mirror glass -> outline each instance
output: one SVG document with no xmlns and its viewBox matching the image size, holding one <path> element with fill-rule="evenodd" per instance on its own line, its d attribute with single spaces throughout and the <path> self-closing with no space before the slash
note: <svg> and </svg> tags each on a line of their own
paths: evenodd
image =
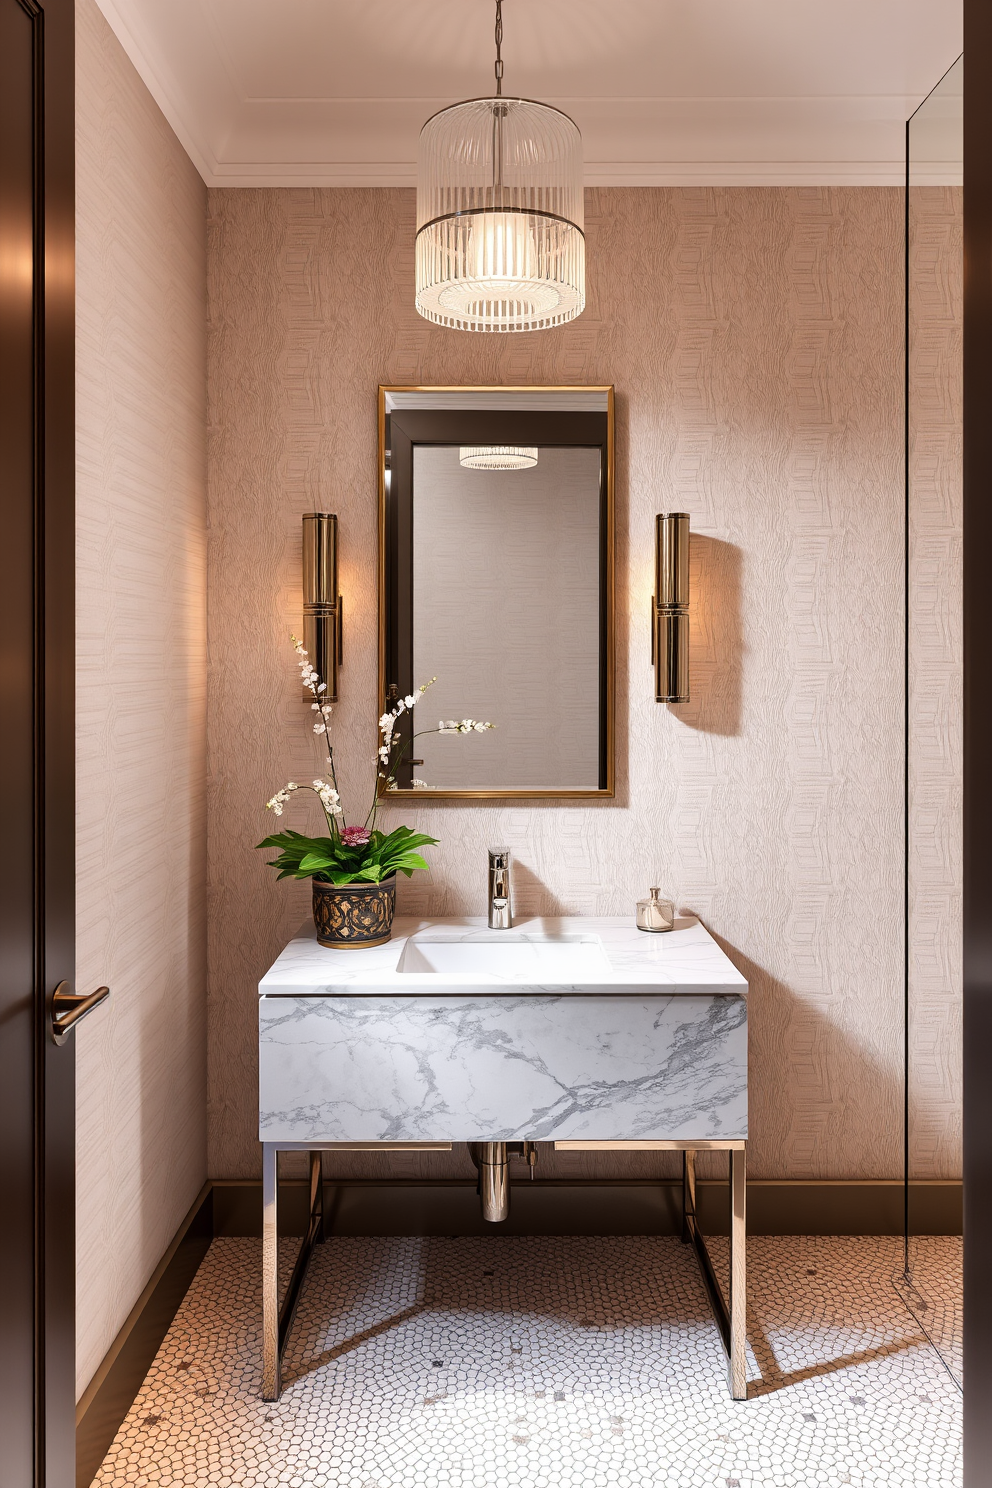
<svg viewBox="0 0 992 1488">
<path fill-rule="evenodd" d="M 406 749 L 392 790 L 457 795 L 612 795 L 613 582 L 612 389 L 415 389 L 383 388 L 381 392 L 380 692 L 384 707 L 436 677 L 415 712 L 416 739 L 404 719 Z M 494 724 L 493 729 L 465 734 L 421 732 L 466 719 Z"/>
</svg>

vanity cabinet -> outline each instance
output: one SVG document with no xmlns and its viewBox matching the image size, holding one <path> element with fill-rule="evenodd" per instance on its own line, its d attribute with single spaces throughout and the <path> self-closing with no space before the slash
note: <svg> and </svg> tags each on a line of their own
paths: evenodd
<svg viewBox="0 0 992 1488">
<path fill-rule="evenodd" d="M 279 1393 L 279 1361 L 310 1251 L 322 1232 L 321 1151 L 345 1148 L 445 1149 L 457 1142 L 543 1141 L 574 1150 L 631 1148 L 682 1151 L 685 1238 L 694 1242 L 730 1358 L 733 1394 L 744 1398 L 744 1154 L 747 1135 L 747 983 L 697 920 L 681 920 L 669 934 L 646 935 L 626 920 L 593 919 L 517 921 L 511 931 L 488 931 L 481 920 L 396 920 L 393 940 L 376 948 L 336 951 L 320 947 L 310 926 L 291 942 L 259 985 L 259 1137 L 263 1145 L 265 1357 L 263 1394 L 272 1399 Z M 715 1149 L 729 1153 L 732 1258 L 730 1300 L 725 1304 L 695 1222 L 694 1154 Z M 277 1318 L 277 1157 L 288 1148 L 311 1153 L 311 1223 L 279 1322 Z"/>
</svg>

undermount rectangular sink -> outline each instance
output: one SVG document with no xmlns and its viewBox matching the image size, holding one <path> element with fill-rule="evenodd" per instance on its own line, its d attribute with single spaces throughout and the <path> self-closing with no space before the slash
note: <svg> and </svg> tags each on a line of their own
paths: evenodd
<svg viewBox="0 0 992 1488">
<path fill-rule="evenodd" d="M 611 973 L 611 966 L 598 936 L 573 935 L 547 936 L 496 932 L 484 938 L 461 939 L 425 936 L 413 937 L 407 941 L 397 967 L 397 972 L 489 975 L 517 981 L 560 982 L 588 981 L 590 977 Z"/>
</svg>

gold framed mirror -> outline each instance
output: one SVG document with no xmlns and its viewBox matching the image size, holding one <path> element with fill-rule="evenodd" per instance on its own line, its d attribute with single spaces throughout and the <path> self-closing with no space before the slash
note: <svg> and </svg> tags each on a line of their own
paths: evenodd
<svg viewBox="0 0 992 1488">
<path fill-rule="evenodd" d="M 388 789 L 389 796 L 447 798 L 611 798 L 615 787 L 615 644 L 614 396 L 612 387 L 433 387 L 381 386 L 379 395 L 379 712 L 431 681 L 417 708 L 399 719 L 405 748 Z M 470 719 L 493 723 L 492 730 L 437 733 L 438 722 Z"/>
</svg>

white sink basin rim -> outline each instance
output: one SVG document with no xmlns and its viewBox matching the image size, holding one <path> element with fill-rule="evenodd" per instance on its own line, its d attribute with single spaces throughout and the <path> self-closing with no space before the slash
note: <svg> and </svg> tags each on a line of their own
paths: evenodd
<svg viewBox="0 0 992 1488">
<path fill-rule="evenodd" d="M 524 982 L 531 980 L 544 984 L 551 982 L 575 983 L 589 980 L 590 976 L 611 974 L 612 968 L 597 935 L 568 935 L 552 936 L 515 934 L 511 931 L 497 931 L 483 937 L 459 938 L 425 935 L 415 936 L 407 941 L 397 967 L 400 973 L 419 973 L 483 975 Z"/>
</svg>

